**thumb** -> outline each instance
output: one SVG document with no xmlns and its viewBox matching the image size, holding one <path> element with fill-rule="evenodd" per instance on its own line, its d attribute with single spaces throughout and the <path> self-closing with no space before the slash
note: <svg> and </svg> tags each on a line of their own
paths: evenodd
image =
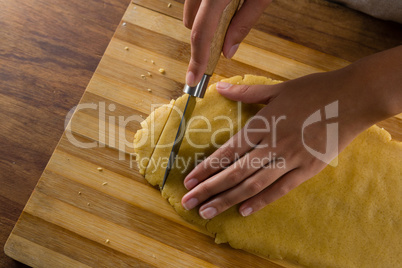
<svg viewBox="0 0 402 268">
<path fill-rule="evenodd" d="M 250 103 L 267 104 L 274 98 L 278 95 L 279 91 L 277 85 L 233 85 L 229 83 L 223 82 L 218 82 L 216 87 L 218 92 L 223 96 L 231 100 L 244 102 L 245 103 Z"/>
</svg>

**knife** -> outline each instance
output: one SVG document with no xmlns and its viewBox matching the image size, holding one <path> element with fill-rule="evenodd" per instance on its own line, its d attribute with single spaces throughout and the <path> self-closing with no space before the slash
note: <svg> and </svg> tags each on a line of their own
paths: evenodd
<svg viewBox="0 0 402 268">
<path fill-rule="evenodd" d="M 214 72 L 216 66 L 220 57 L 227 30 L 232 19 L 236 12 L 242 4 L 243 0 L 232 0 L 227 6 L 223 12 L 217 29 L 213 38 L 210 49 L 210 56 L 206 71 L 198 85 L 194 87 L 192 87 L 185 85 L 183 92 L 189 95 L 177 132 L 173 146 L 171 151 L 161 187 L 163 189 L 174 163 L 184 137 L 184 134 L 187 127 L 187 124 L 196 105 L 196 99 L 204 97 L 210 78 Z"/>
</svg>

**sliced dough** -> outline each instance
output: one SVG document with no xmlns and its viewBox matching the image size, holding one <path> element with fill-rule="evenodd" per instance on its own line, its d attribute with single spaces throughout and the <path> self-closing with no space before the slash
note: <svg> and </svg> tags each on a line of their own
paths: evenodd
<svg viewBox="0 0 402 268">
<path fill-rule="evenodd" d="M 139 170 L 140 174 L 145 175 L 145 171 L 149 163 L 149 159 L 150 159 L 159 140 L 161 134 L 169 117 L 175 101 L 171 99 L 171 102 L 160 107 L 153 111 L 145 120 L 141 122 L 142 129 L 138 130 L 134 137 L 134 151 L 136 155 L 137 163 Z"/>
<path fill-rule="evenodd" d="M 206 116 L 211 123 L 209 131 L 195 134 L 187 132 L 188 136 L 183 141 L 179 154 L 183 161 L 188 161 L 187 168 L 176 166 L 171 172 L 162 194 L 183 218 L 205 228 L 214 236 L 217 243 L 229 243 L 232 247 L 242 249 L 276 259 L 284 259 L 313 267 L 398 267 L 402 261 L 402 222 L 401 218 L 402 196 L 402 143 L 393 141 L 388 133 L 375 126 L 359 135 L 338 157 L 339 165 L 335 168 L 330 166 L 283 197 L 253 215 L 244 218 L 238 212 L 238 205 L 208 221 L 199 217 L 196 208 L 188 212 L 181 207 L 181 198 L 187 191 L 182 184 L 186 175 L 196 164 L 196 160 L 201 160 L 216 150 L 216 146 L 209 144 L 211 134 L 218 130 L 223 130 L 215 137 L 218 144 L 222 144 L 241 128 L 248 119 L 260 109 L 260 105 L 242 105 L 240 111 L 242 119 L 237 122 L 238 104 L 228 100 L 218 94 L 214 84 L 208 90 L 205 97 L 197 103 L 193 116 Z M 175 117 L 172 112 L 160 139 L 160 143 L 165 145 L 173 142 L 180 119 L 179 112 Z M 161 166 L 154 165 L 152 171 L 148 167 L 145 178 L 154 185 L 161 185 L 166 164 Z M 277 82 L 262 77 L 246 76 L 245 78 L 235 77 L 225 81 L 235 84 L 269 84 Z M 156 160 L 163 158 L 167 161 L 172 146 L 164 150 L 156 148 L 152 157 Z M 207 129 L 208 125 L 200 119 L 188 128 Z M 183 99 L 179 98 L 174 105 L 179 109 L 183 108 Z M 194 149 L 188 142 L 194 142 L 207 147 Z M 231 118 L 231 123 L 223 117 Z M 230 133 L 229 126 L 235 131 Z"/>
</svg>

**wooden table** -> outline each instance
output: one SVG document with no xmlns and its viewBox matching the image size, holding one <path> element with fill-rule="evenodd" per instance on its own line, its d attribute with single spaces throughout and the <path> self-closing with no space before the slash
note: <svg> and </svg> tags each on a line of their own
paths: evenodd
<svg viewBox="0 0 402 268">
<path fill-rule="evenodd" d="M 38 1 L 2 1 L 0 8 L 0 36 L 2 40 L 0 46 L 1 124 L 0 128 L 2 140 L 0 191 L 0 243 L 3 247 L 6 240 L 41 174 L 63 131 L 65 115 L 79 100 L 129 2 L 130 1 L 85 1 Z M 352 61 L 402 43 L 402 27 L 397 24 L 378 20 L 340 6 L 321 1 L 300 0 L 295 3 L 291 1 L 280 1 L 273 3 L 260 20 L 255 29 L 302 45 L 348 61 Z M 21 266 L 0 252 L 0 267 L 15 267 Z M 160 0 L 144 1 L 138 0 L 134 2 L 141 6 L 150 6 L 155 10 L 162 7 Z M 172 17 L 181 17 L 181 9 L 172 9 Z M 263 50 L 266 43 L 257 43 Z M 394 123 L 389 121 L 383 125 Z"/>
</svg>

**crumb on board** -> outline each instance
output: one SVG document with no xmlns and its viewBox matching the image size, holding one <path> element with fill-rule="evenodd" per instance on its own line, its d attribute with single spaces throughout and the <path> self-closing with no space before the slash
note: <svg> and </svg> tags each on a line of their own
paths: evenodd
<svg viewBox="0 0 402 268">
<path fill-rule="evenodd" d="M 98 167 L 97 170 L 99 171 L 103 171 L 103 168 L 102 167 Z"/>
<path fill-rule="evenodd" d="M 148 92 L 152 92 L 152 89 L 148 88 L 147 90 Z"/>
<path fill-rule="evenodd" d="M 172 3 L 168 3 L 168 8 L 171 8 L 172 7 Z"/>
<path fill-rule="evenodd" d="M 107 182 L 103 182 L 102 185 L 105 186 L 109 183 Z"/>
<path fill-rule="evenodd" d="M 129 46 L 128 48 L 126 45 L 125 50 L 129 50 Z"/>
<path fill-rule="evenodd" d="M 165 74 L 165 69 L 161 68 L 160 67 L 159 71 L 161 74 Z"/>
<path fill-rule="evenodd" d="M 90 203 L 87 203 L 87 206 L 90 206 Z"/>
<path fill-rule="evenodd" d="M 155 64 L 155 61 L 153 60 L 150 61 L 152 62 L 150 63 Z"/>
<path fill-rule="evenodd" d="M 144 118 L 142 117 L 144 116 L 140 115 L 141 118 Z"/>
<path fill-rule="evenodd" d="M 106 244 L 109 244 L 110 242 L 109 238 L 108 240 L 107 238 L 105 241 Z"/>
<path fill-rule="evenodd" d="M 147 59 L 144 59 L 144 62 L 147 62 Z"/>
<path fill-rule="evenodd" d="M 142 79 L 146 79 L 146 76 L 142 74 L 141 77 Z"/>
<path fill-rule="evenodd" d="M 122 26 L 126 26 L 126 24 L 128 23 L 124 22 L 123 21 Z"/>
<path fill-rule="evenodd" d="M 147 71 L 148 76 L 152 77 L 152 73 L 148 72 Z"/>
<path fill-rule="evenodd" d="M 83 194 L 79 191 L 78 194 L 79 195 Z"/>
</svg>

